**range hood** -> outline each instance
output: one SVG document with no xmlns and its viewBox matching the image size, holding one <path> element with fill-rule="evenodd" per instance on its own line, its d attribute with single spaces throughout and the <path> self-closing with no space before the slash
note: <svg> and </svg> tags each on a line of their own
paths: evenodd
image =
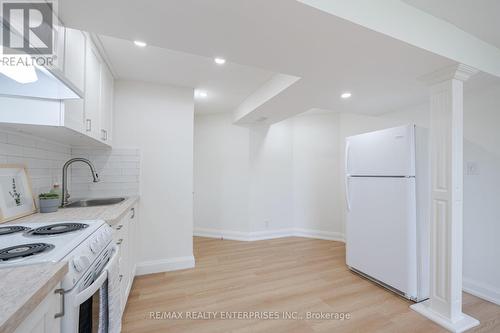
<svg viewBox="0 0 500 333">
<path fill-rule="evenodd" d="M 49 30 L 52 35 L 53 53 L 52 63 L 46 63 L 38 64 L 38 57 L 44 58 L 45 54 L 38 54 L 37 50 L 27 38 L 21 31 L 25 28 L 23 24 L 25 18 L 21 15 L 9 15 L 9 18 L 0 18 L 0 27 L 2 27 L 4 38 L 8 33 L 9 41 L 9 47 L 2 45 L 0 52 L 0 95 L 7 96 L 17 96 L 47 99 L 79 99 L 84 97 L 82 92 L 66 79 L 63 72 L 64 52 L 64 28 L 60 23 L 56 15 L 54 13 L 53 22 L 49 27 L 45 27 L 45 30 Z M 26 54 L 24 49 L 29 45 L 33 54 Z M 17 46 L 16 50 L 9 48 L 13 43 Z M 41 26 L 49 24 L 42 20 Z M 25 47 L 19 50 L 20 45 Z"/>
<path fill-rule="evenodd" d="M 48 99 L 79 99 L 83 97 L 76 93 L 77 89 L 71 88 L 72 84 L 66 80 L 63 76 L 42 67 L 30 66 L 32 68 L 19 68 L 17 73 L 12 73 L 8 76 L 4 74 L 0 73 L 0 95 L 9 96 L 17 96 Z"/>
</svg>

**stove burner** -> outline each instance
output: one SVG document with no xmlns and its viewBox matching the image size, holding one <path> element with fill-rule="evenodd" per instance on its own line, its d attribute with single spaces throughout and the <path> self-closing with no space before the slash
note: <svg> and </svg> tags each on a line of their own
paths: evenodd
<svg viewBox="0 0 500 333">
<path fill-rule="evenodd" d="M 24 231 L 29 230 L 29 228 L 21 226 L 7 226 L 5 227 L 0 227 L 0 236 Z"/>
<path fill-rule="evenodd" d="M 61 234 L 84 229 L 88 227 L 88 224 L 76 223 L 59 223 L 57 224 L 47 225 L 29 231 L 28 234 L 31 235 L 54 235 Z"/>
<path fill-rule="evenodd" d="M 55 245 L 43 243 L 33 243 L 31 244 L 26 244 L 18 245 L 2 249 L 0 249 L 0 261 L 6 261 L 25 257 L 37 254 L 53 249 Z"/>
</svg>

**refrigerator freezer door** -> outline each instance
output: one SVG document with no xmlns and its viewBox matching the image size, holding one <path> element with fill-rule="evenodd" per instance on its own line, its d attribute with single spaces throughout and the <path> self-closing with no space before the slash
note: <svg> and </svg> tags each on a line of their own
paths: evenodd
<svg viewBox="0 0 500 333">
<path fill-rule="evenodd" d="M 418 290 L 417 283 L 417 252 L 416 241 L 417 237 L 416 222 L 415 191 L 415 178 L 387 178 L 349 177 L 347 181 L 347 192 L 350 208 L 347 213 L 346 228 L 346 259 L 349 266 L 386 284 L 404 293 L 409 297 L 417 297 Z"/>
<path fill-rule="evenodd" d="M 380 176 L 415 176 L 415 125 L 409 125 L 348 137 L 346 140 L 346 166 L 347 174 L 352 175 Z"/>
</svg>

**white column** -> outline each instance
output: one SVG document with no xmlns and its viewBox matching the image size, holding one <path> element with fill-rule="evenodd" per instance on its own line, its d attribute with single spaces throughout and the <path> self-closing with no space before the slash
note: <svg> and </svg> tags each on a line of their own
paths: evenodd
<svg viewBox="0 0 500 333">
<path fill-rule="evenodd" d="M 423 78 L 430 86 L 430 98 L 431 126 L 430 132 L 431 170 L 431 205 L 430 272 L 431 276 L 430 299 L 426 301 L 410 306 L 414 310 L 453 332 L 462 332 L 475 326 L 480 322 L 462 312 L 462 263 L 463 241 L 463 82 L 478 71 L 468 66 L 462 65 L 456 65 L 431 74 Z"/>
</svg>

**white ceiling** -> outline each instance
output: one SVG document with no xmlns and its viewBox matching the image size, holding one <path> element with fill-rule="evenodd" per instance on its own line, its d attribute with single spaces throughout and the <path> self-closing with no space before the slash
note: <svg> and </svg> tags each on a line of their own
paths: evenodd
<svg viewBox="0 0 500 333">
<path fill-rule="evenodd" d="M 500 14 L 500 0 L 402 0 L 410 5 L 422 10 L 436 17 L 440 18 L 477 37 L 488 43 L 500 48 L 500 20 L 498 19 Z"/>
<path fill-rule="evenodd" d="M 302 4 L 293 0 L 172 0 L 168 1 L 92 0 L 60 0 L 60 13 L 65 24 L 71 27 L 129 40 L 145 40 L 150 45 L 179 51 L 203 57 L 206 61 L 193 61 L 196 65 L 185 70 L 175 70 L 170 83 L 190 86 L 207 82 L 216 85 L 220 76 L 228 80 L 220 87 L 225 87 L 235 80 L 249 90 L 273 72 L 296 76 L 302 78 L 280 94 L 259 107 L 254 114 L 254 120 L 263 116 L 275 121 L 315 108 L 369 114 L 379 114 L 422 102 L 428 97 L 427 88 L 416 79 L 421 76 L 453 63 L 447 59 L 417 48 Z M 148 67 L 144 73 L 128 65 L 133 61 L 129 57 L 140 50 L 129 50 L 130 43 L 115 41 L 108 41 L 112 62 L 120 76 L 141 76 L 143 80 L 165 80 L 172 73 L 167 69 L 161 69 L 161 76 L 156 72 L 163 61 L 162 55 L 170 55 L 172 51 L 148 50 L 145 59 L 157 59 L 144 65 Z M 211 60 L 215 55 L 224 55 L 235 67 L 235 72 L 223 75 L 218 73 Z M 338 95 L 345 90 L 351 90 L 354 96 L 348 101 L 341 100 Z M 236 63 L 256 68 L 250 69 L 236 68 Z M 246 73 L 248 81 L 239 78 L 239 72 Z M 226 89 L 215 89 L 226 92 L 221 98 L 231 98 Z M 192 60 L 178 59 L 178 63 L 187 64 Z M 243 91 L 234 101 L 243 96 Z M 204 73 L 201 78 L 196 75 Z"/>
<path fill-rule="evenodd" d="M 248 96 L 272 77 L 273 73 L 253 67 L 239 65 L 228 61 L 222 66 L 215 64 L 214 59 L 152 46 L 140 48 L 130 41 L 101 35 L 99 38 L 117 79 L 134 80 L 164 84 L 169 84 L 208 91 L 208 98 L 195 98 L 195 113 L 201 114 L 233 111 Z"/>
</svg>

